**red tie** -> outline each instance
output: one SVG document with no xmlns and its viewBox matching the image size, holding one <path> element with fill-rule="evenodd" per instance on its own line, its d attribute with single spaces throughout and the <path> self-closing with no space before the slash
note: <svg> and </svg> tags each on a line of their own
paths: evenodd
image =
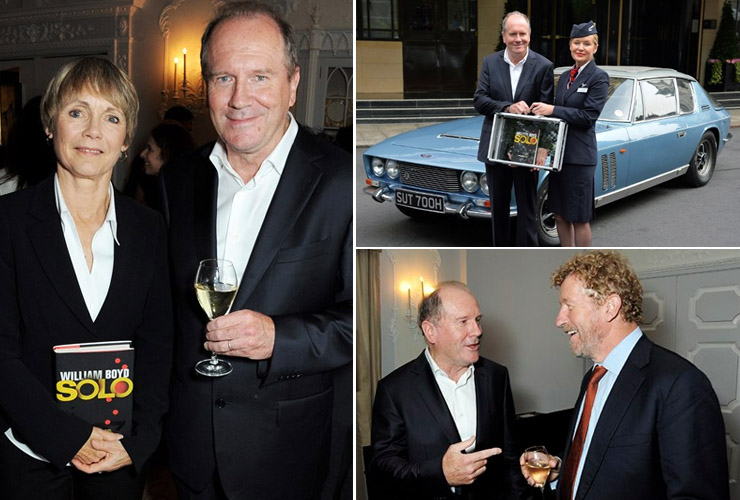
<svg viewBox="0 0 740 500">
<path fill-rule="evenodd" d="M 574 494 L 573 488 L 589 424 L 590 417 L 599 382 L 607 371 L 603 366 L 597 366 L 593 371 L 588 386 L 586 396 L 580 421 L 562 472 L 563 482 L 561 499 L 566 500 L 571 500 Z"/>
<path fill-rule="evenodd" d="M 570 69 L 570 78 L 567 87 L 569 89 L 571 85 L 574 81 L 578 73 L 578 69 L 579 68 L 575 67 Z"/>
</svg>

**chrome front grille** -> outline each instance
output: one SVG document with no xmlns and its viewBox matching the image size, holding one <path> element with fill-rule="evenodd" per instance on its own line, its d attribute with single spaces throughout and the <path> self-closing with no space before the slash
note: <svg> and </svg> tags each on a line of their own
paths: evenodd
<svg viewBox="0 0 740 500">
<path fill-rule="evenodd" d="M 403 185 L 448 192 L 460 192 L 462 188 L 460 184 L 458 171 L 443 168 L 404 163 L 400 163 L 399 168 L 400 174 L 399 179 Z"/>
</svg>

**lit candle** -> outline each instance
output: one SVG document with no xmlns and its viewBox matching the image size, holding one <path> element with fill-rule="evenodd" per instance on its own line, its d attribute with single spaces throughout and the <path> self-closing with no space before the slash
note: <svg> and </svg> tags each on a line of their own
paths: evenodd
<svg viewBox="0 0 740 500">
<path fill-rule="evenodd" d="M 420 279 L 421 289 L 421 295 L 422 301 L 425 297 L 424 288 L 424 284 L 423 277 L 420 276 L 419 279 Z"/>
<path fill-rule="evenodd" d="M 176 96 L 177 92 L 177 73 L 178 59 L 176 56 L 174 59 L 174 63 L 173 84 L 173 90 Z"/>
<path fill-rule="evenodd" d="M 187 49 L 183 47 L 183 81 L 182 85 L 183 89 L 183 96 L 185 95 L 186 83 L 186 59 Z"/>
</svg>

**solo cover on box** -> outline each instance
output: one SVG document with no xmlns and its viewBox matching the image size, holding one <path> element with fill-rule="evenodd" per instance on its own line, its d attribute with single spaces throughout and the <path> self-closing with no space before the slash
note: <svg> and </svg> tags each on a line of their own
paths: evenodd
<svg viewBox="0 0 740 500">
<path fill-rule="evenodd" d="M 561 167 L 567 130 L 567 124 L 560 119 L 540 116 L 499 113 L 494 116 L 488 154 L 488 161 L 494 163 L 540 169 L 559 171 Z"/>
<path fill-rule="evenodd" d="M 132 427 L 134 351 L 130 341 L 115 341 L 90 343 L 58 345 L 54 347 L 56 366 L 56 399 L 63 409 L 85 420 L 95 426 L 130 436 Z"/>
</svg>

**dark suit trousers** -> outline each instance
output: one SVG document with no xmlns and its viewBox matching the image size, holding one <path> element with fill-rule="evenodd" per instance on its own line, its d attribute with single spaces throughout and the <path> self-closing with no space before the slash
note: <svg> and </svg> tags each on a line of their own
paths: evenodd
<svg viewBox="0 0 740 500">
<path fill-rule="evenodd" d="M 491 187 L 490 196 L 493 217 L 492 218 L 494 246 L 538 246 L 535 209 L 538 173 L 526 167 L 513 167 L 486 164 L 486 171 L 489 187 Z M 515 238 L 511 242 L 510 219 L 511 185 L 513 184 L 517 203 L 517 228 Z"/>
<path fill-rule="evenodd" d="M 48 463 L 37 460 L 27 455 L 11 443 L 4 435 L 0 435 L 0 497 L 7 500 L 138 500 L 142 497 L 144 485 L 143 475 L 138 478 L 132 466 L 128 466 L 113 472 L 98 474 L 86 474 L 71 466 L 66 467 L 62 470 Z"/>
</svg>

